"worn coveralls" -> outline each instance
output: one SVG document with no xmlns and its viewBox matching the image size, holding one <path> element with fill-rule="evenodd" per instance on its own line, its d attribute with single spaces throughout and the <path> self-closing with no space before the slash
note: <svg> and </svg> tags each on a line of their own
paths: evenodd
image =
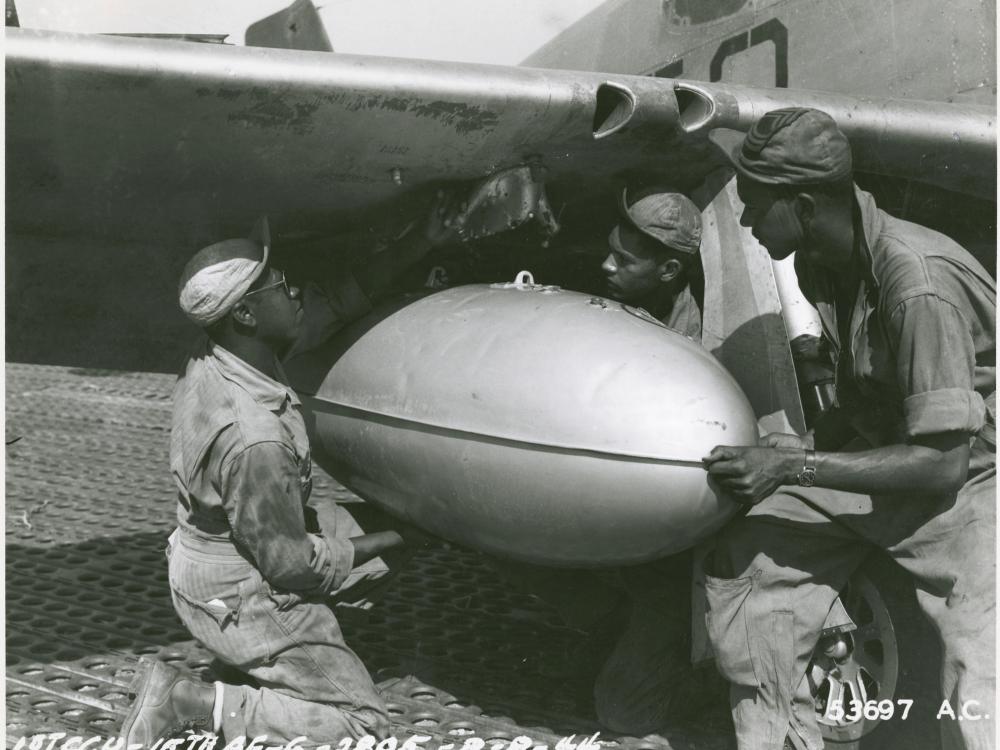
<svg viewBox="0 0 1000 750">
<path fill-rule="evenodd" d="M 271 746 L 302 736 L 308 738 L 307 746 L 371 734 L 382 738 L 390 729 L 385 706 L 364 665 L 346 644 L 330 604 L 384 576 L 388 567 L 377 557 L 354 570 L 352 537 L 365 533 L 347 511 L 331 501 L 310 500 L 311 458 L 299 399 L 287 384 L 267 376 L 206 338 L 191 358 L 175 389 L 170 464 L 178 490 L 178 526 L 169 543 L 169 580 L 175 610 L 191 633 L 222 661 L 253 677 L 261 687 L 225 684 L 221 728 L 226 739 L 266 735 Z"/>
<path fill-rule="evenodd" d="M 698 690 L 691 684 L 707 676 L 693 673 L 690 657 L 691 557 L 686 553 L 640 565 L 599 571 L 554 569 L 533 565 L 498 561 L 496 565 L 505 578 L 554 607 L 565 623 L 598 636 L 605 630 L 613 630 L 609 653 L 596 651 L 587 657 L 600 660 L 593 690 L 594 707 L 599 721 L 611 730 L 635 734 L 647 734 L 665 726 L 672 719 L 692 710 L 691 695 Z M 687 286 L 672 303 L 649 308 L 648 313 L 659 318 L 664 325 L 701 343 L 701 311 Z"/>
<path fill-rule="evenodd" d="M 836 358 L 838 399 L 864 443 L 857 440 L 851 448 L 900 444 L 922 435 L 956 431 L 970 435 L 971 457 L 967 482 L 957 494 L 869 496 L 820 488 L 784 487 L 725 529 L 706 564 L 707 628 L 720 670 L 731 682 L 731 704 L 740 750 L 780 749 L 787 734 L 798 748 L 822 748 L 805 672 L 824 621 L 840 589 L 874 544 L 884 550 L 915 578 L 918 603 L 938 631 L 943 644 L 941 689 L 957 713 L 965 700 L 978 700 L 977 713 L 993 713 L 995 686 L 994 610 L 995 460 L 995 283 L 981 265 L 948 237 L 881 212 L 870 195 L 856 189 L 856 217 L 864 274 L 847 321 L 839 320 L 831 282 L 806 268 L 797 268 L 803 292 L 818 309 Z M 944 747 L 992 748 L 994 720 L 958 721 L 940 719 Z"/>
</svg>

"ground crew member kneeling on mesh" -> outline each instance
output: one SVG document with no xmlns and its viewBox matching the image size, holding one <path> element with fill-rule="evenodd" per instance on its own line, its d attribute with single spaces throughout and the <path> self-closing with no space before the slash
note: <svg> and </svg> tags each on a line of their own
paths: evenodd
<svg viewBox="0 0 1000 750">
<path fill-rule="evenodd" d="M 982 707 L 994 706 L 995 369 L 996 287 L 988 272 L 968 253 L 944 235 L 879 211 L 872 197 L 853 185 L 851 147 L 832 119 L 819 111 L 798 108 L 770 111 L 755 124 L 734 154 L 739 194 L 746 207 L 741 221 L 777 260 L 797 251 L 796 269 L 803 294 L 817 307 L 836 359 L 838 407 L 807 436 L 768 435 L 759 447 L 716 447 L 705 460 L 710 476 L 752 508 L 721 533 L 714 554 L 706 561 L 709 635 L 719 668 L 731 683 L 731 704 L 740 750 L 781 749 L 787 737 L 796 748 L 822 748 L 806 671 L 824 620 L 839 590 L 873 545 L 882 548 L 916 579 L 920 606 L 939 631 L 943 643 L 942 690 L 954 707 L 973 699 Z M 945 747 L 992 748 L 994 720 L 956 721 L 940 719 Z"/>
<path fill-rule="evenodd" d="M 200 250 L 186 266 L 180 285 L 180 308 L 207 333 L 175 386 L 170 465 L 178 491 L 178 528 L 169 541 L 169 579 L 174 608 L 189 631 L 224 663 L 253 678 L 261 686 L 195 683 L 162 662 L 150 663 L 122 731 L 127 744 L 151 747 L 157 740 L 192 726 L 222 734 L 229 739 L 266 735 L 268 745 L 281 745 L 305 736 L 306 746 L 368 735 L 385 738 L 390 728 L 385 705 L 363 663 L 345 643 L 331 604 L 389 572 L 379 558 L 408 540 L 423 541 L 422 535 L 404 525 L 366 534 L 347 511 L 329 500 L 321 506 L 311 500 L 311 457 L 300 400 L 288 384 L 279 361 L 300 340 L 304 311 L 300 292 L 269 264 L 269 239 L 263 231 L 258 239 L 229 239 Z M 325 312 L 326 325 L 339 313 L 341 323 L 368 311 L 367 295 L 356 276 L 348 273 L 331 291 L 338 303 Z M 400 264 L 451 238 L 436 208 L 420 236 L 396 254 Z M 399 269 L 385 265 L 386 278 Z"/>
</svg>

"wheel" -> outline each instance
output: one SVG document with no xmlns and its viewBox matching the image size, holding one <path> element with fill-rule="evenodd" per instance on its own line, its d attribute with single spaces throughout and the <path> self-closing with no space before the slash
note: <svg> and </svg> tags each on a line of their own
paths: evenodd
<svg viewBox="0 0 1000 750">
<path fill-rule="evenodd" d="M 810 664 L 809 674 L 814 689 L 817 716 L 826 746 L 840 750 L 909 749 L 934 750 L 939 747 L 939 729 L 935 716 L 940 704 L 938 688 L 940 661 L 940 645 L 934 630 L 917 605 L 913 583 L 908 574 L 889 558 L 880 553 L 872 555 L 852 577 L 841 593 L 841 600 L 857 627 L 855 631 L 842 636 L 822 639 Z M 857 709 L 852 710 L 852 701 L 875 703 L 867 718 Z"/>
<path fill-rule="evenodd" d="M 878 725 L 879 719 L 866 719 L 858 707 L 872 701 L 891 700 L 895 693 L 899 672 L 898 648 L 893 624 L 886 605 L 874 584 L 862 573 L 856 573 L 841 593 L 841 600 L 857 626 L 857 631 L 822 639 L 810 663 L 809 676 L 815 691 L 817 717 L 827 746 L 854 744 Z"/>
</svg>

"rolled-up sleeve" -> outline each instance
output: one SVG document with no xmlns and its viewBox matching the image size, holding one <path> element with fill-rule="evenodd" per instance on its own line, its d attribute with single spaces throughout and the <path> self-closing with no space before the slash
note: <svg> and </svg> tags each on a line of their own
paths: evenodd
<svg viewBox="0 0 1000 750">
<path fill-rule="evenodd" d="M 903 410 L 907 437 L 912 437 L 954 431 L 977 433 L 985 423 L 985 408 L 982 396 L 974 390 L 976 352 L 970 327 L 960 310 L 945 300 L 933 294 L 922 294 L 903 301 L 892 310 L 888 321 L 889 333 L 895 340 L 898 384 L 903 398 Z"/>
<path fill-rule="evenodd" d="M 307 534 L 305 524 L 298 467 L 292 451 L 280 441 L 266 441 L 252 444 L 229 458 L 221 469 L 221 499 L 236 541 L 249 553 L 266 580 L 280 590 L 306 594 L 329 593 L 339 588 L 350 572 L 353 562 L 353 547 L 348 540 L 333 540 Z M 316 538 L 325 545 L 327 554 L 317 545 Z"/>
<path fill-rule="evenodd" d="M 313 542 L 314 552 L 312 563 L 313 570 L 323 576 L 323 582 L 320 587 L 321 592 L 325 594 L 332 594 L 340 589 L 353 569 L 354 547 L 350 541 L 326 535 L 309 534 L 309 538 Z"/>
</svg>

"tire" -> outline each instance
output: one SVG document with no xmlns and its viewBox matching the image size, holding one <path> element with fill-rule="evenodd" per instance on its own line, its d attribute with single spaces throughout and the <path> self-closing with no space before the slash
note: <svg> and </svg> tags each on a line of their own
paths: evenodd
<svg viewBox="0 0 1000 750">
<path fill-rule="evenodd" d="M 830 673 L 822 668 L 833 663 L 816 654 L 814 661 L 826 675 L 817 695 L 817 715 L 828 750 L 939 750 L 940 732 L 936 715 L 941 703 L 939 689 L 940 643 L 936 633 L 917 605 L 913 580 L 899 565 L 882 553 L 873 553 L 852 577 L 840 597 L 858 628 L 850 635 L 854 650 L 844 663 Z M 845 705 L 854 697 L 882 703 L 884 712 L 891 715 L 890 719 L 831 721 L 828 700 L 840 690 Z M 904 719 L 905 704 L 899 701 L 913 701 Z"/>
</svg>

